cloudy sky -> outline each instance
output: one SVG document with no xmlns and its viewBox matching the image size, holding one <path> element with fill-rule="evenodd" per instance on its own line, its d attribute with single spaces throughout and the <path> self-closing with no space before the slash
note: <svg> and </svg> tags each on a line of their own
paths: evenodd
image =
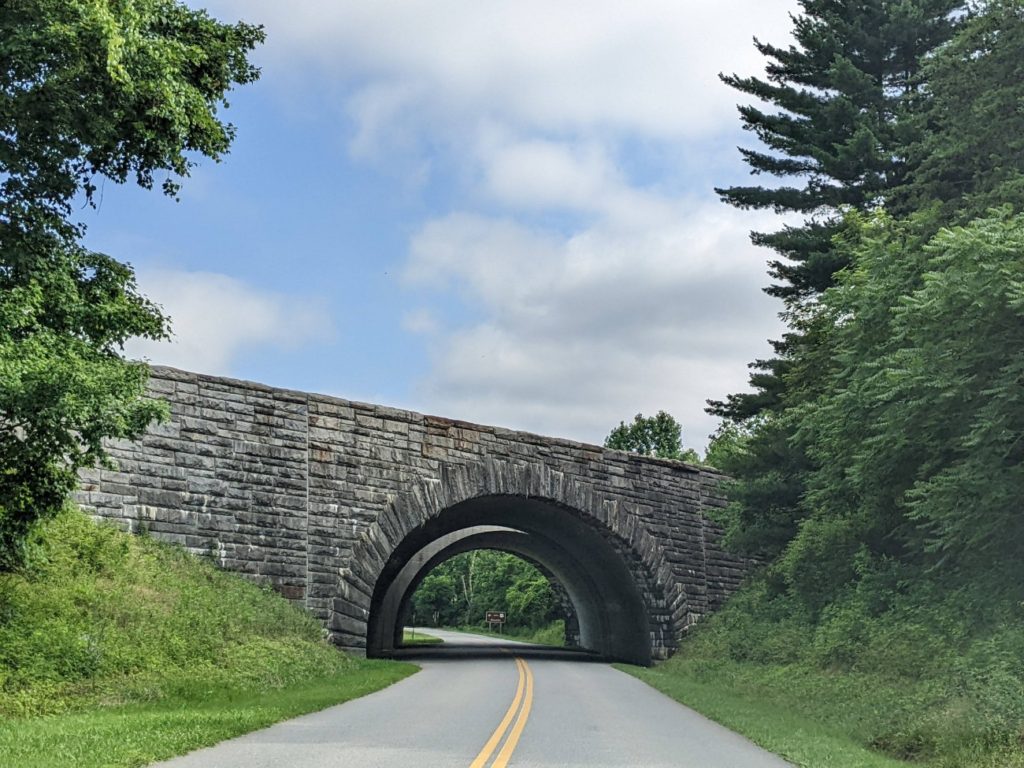
<svg viewBox="0 0 1024 768">
<path fill-rule="evenodd" d="M 263 79 L 232 94 L 226 117 L 239 128 L 233 151 L 219 164 L 205 161 L 185 183 L 180 202 L 107 183 L 98 211 L 84 211 L 91 246 L 135 265 L 141 288 L 171 314 L 176 337 L 170 345 L 133 345 L 130 352 L 158 363 L 592 442 L 635 413 L 667 410 L 683 423 L 685 443 L 702 448 L 716 421 L 703 412 L 704 402 L 746 387 L 748 361 L 768 353 L 767 339 L 780 333 L 776 303 L 764 295 L 766 254 L 748 244 L 749 229 L 778 226 L 768 214 L 736 211 L 719 202 L 712 189 L 750 179 L 735 147 L 753 145 L 735 115 L 738 95 L 717 81 L 718 72 L 758 73 L 764 65 L 751 44 L 754 36 L 780 44 L 788 40 L 790 0 L 684 0 L 471 2 L 467 0 L 336 0 L 213 0 L 203 3 L 217 18 L 265 24 L 269 41 L 256 53 Z"/>
</svg>

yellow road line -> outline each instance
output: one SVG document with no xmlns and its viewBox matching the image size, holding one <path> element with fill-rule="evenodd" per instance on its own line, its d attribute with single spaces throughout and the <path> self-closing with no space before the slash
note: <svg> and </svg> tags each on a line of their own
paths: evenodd
<svg viewBox="0 0 1024 768">
<path fill-rule="evenodd" d="M 527 673 L 526 663 L 517 657 L 515 661 L 519 675 L 517 688 L 515 696 L 503 719 L 482 749 L 471 764 L 469 768 L 483 768 L 500 742 L 520 706 L 526 685 Z"/>
<path fill-rule="evenodd" d="M 492 768 L 505 768 L 519 740 L 528 719 L 532 705 L 533 697 L 533 676 L 532 671 L 524 660 L 522 666 L 526 674 L 526 687 L 521 709 L 515 723 L 507 739 L 492 765 Z"/>
</svg>

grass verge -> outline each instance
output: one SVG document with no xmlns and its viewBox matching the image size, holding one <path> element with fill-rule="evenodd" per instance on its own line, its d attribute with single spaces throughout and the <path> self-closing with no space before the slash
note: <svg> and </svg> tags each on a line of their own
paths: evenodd
<svg viewBox="0 0 1024 768">
<path fill-rule="evenodd" d="M 798 708 L 787 706 L 784 695 L 765 696 L 763 689 L 749 688 L 751 675 L 733 675 L 699 672 L 689 665 L 671 661 L 653 668 L 643 668 L 620 664 L 614 666 L 640 679 L 671 697 L 795 764 L 807 768 L 906 768 L 907 763 L 893 759 L 867 749 L 848 734 L 833 729 L 804 715 Z"/>
<path fill-rule="evenodd" d="M 902 592 L 881 602 L 875 594 L 853 591 L 817 616 L 809 616 L 789 595 L 775 593 L 757 579 L 732 597 L 725 607 L 696 627 L 673 658 L 651 669 L 623 668 L 661 691 L 799 765 L 809 768 L 867 768 L 914 765 L 923 768 L 1024 768 L 1024 605 L 972 586 L 954 590 L 922 581 L 901 586 Z"/>
<path fill-rule="evenodd" d="M 563 620 L 556 620 L 545 626 L 537 628 L 505 628 L 500 632 L 491 631 L 486 625 L 464 625 L 442 628 L 451 631 L 482 635 L 540 645 L 555 647 L 565 647 L 565 626 Z"/>
<path fill-rule="evenodd" d="M 427 634 L 420 632 L 413 633 L 408 629 L 404 629 L 402 643 L 407 646 L 426 645 L 435 645 L 444 643 L 443 639 Z"/>
<path fill-rule="evenodd" d="M 202 691 L 166 697 L 155 703 L 96 708 L 64 715 L 0 720 L 0 750 L 5 768 L 51 768 L 58 765 L 79 768 L 116 768 L 141 766 L 189 752 L 293 717 L 318 710 L 370 693 L 397 681 L 416 670 L 410 665 L 356 659 L 345 672 L 318 680 L 300 682 L 271 690 Z"/>
<path fill-rule="evenodd" d="M 557 620 L 544 627 L 512 633 L 510 638 L 523 642 L 555 647 L 565 647 L 565 625 L 563 620 Z"/>
<path fill-rule="evenodd" d="M 416 671 L 412 665 L 352 658 L 326 643 L 318 622 L 273 592 L 173 547 L 96 524 L 79 512 L 70 510 L 40 528 L 32 541 L 30 562 L 21 572 L 0 574 L 0 763 L 6 768 L 37 766 L 137 766 L 195 749 L 287 718 L 342 702 L 388 685 Z"/>
</svg>

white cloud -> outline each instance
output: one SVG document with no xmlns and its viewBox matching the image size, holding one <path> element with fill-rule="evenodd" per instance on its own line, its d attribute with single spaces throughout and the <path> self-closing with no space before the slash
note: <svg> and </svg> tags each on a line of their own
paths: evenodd
<svg viewBox="0 0 1024 768">
<path fill-rule="evenodd" d="M 420 298 L 462 303 L 476 319 L 442 327 L 430 311 L 410 311 L 401 322 L 406 331 L 421 335 L 432 356 L 432 368 L 419 384 L 418 406 L 432 412 L 593 441 L 638 411 L 669 410 L 683 422 L 688 443 L 701 446 L 714 421 L 703 412 L 704 401 L 745 388 L 748 362 L 769 352 L 765 339 L 780 334 L 776 304 L 763 294 L 765 254 L 749 245 L 748 230 L 779 225 L 771 216 L 733 211 L 714 199 L 709 182 L 671 178 L 682 167 L 700 175 L 721 159 L 700 154 L 721 151 L 722 136 L 736 133 L 738 95 L 719 81 L 718 72 L 756 74 L 765 65 L 751 37 L 786 45 L 796 0 L 582 0 L 491 3 L 462 0 L 339 0 L 328 4 L 311 0 L 213 0 L 215 13 L 264 22 L 270 37 L 262 56 L 268 72 L 326 72 L 337 88 L 323 92 L 350 119 L 345 127 L 352 158 L 405 168 L 418 184 L 432 174 L 454 184 L 448 209 L 422 224 L 411 240 L 404 278 Z M 652 167 L 651 157 L 665 156 L 671 167 Z M 645 163 L 636 148 L 650 150 Z M 698 189 L 689 195 L 665 190 Z"/>
<path fill-rule="evenodd" d="M 467 303 L 482 305 L 484 318 L 445 337 L 437 349 L 431 374 L 421 384 L 421 398 L 436 412 L 456 414 L 462 418 L 599 442 L 612 426 L 640 411 L 670 410 L 683 424 L 687 443 L 702 446 L 715 421 L 703 412 L 705 400 L 745 388 L 747 362 L 767 352 L 766 338 L 778 335 L 777 305 L 761 292 L 763 256 L 748 243 L 749 219 L 716 203 L 685 200 L 660 200 L 665 218 L 655 227 L 627 227 L 606 220 L 570 236 L 542 235 L 508 221 L 459 213 L 428 223 L 414 239 L 406 276 L 412 283 L 453 287 Z"/>
<path fill-rule="evenodd" d="M 259 290 L 235 278 L 222 274 L 141 268 L 137 274 L 140 291 L 161 306 L 171 318 L 173 337 L 168 343 L 135 338 L 126 345 L 126 353 L 130 357 L 204 373 L 230 375 L 235 361 L 244 353 L 256 347 L 291 349 L 332 334 L 331 321 L 326 311 L 317 301 Z"/>
<path fill-rule="evenodd" d="M 470 0 L 374 0 L 338 0 L 326 4 L 317 0 L 215 0 L 207 4 L 220 18 L 241 18 L 266 24 L 269 40 L 260 54 L 274 69 L 322 66 L 355 89 L 358 95 L 349 105 L 360 124 L 358 144 L 365 149 L 376 128 L 397 124 L 390 119 L 403 110 L 416 124 L 470 122 L 487 116 L 520 128 L 543 127 L 548 131 L 609 130 L 676 140 L 708 134 L 735 120 L 735 96 L 716 79 L 719 71 L 749 73 L 764 65 L 751 43 L 752 35 L 776 42 L 786 41 L 790 24 L 786 12 L 796 9 L 796 0 L 577 0 L 573 1 L 523 0 L 513 3 L 474 2 Z"/>
<path fill-rule="evenodd" d="M 483 132 L 477 146 L 476 161 L 483 170 L 482 192 L 500 204 L 518 211 L 559 210 L 595 215 L 603 219 L 606 226 L 632 231 L 658 228 L 679 214 L 672 200 L 660 193 L 631 184 L 611 157 L 611 149 L 594 139 L 556 141 L 535 139 L 495 138 L 494 131 Z"/>
<path fill-rule="evenodd" d="M 605 191 L 610 184 L 619 184 L 618 172 L 607 156 L 605 149 L 596 142 L 573 142 L 532 139 L 518 141 L 499 138 L 491 132 L 482 132 L 477 151 L 477 158 L 483 168 L 485 190 L 496 201 L 522 209 L 558 208 L 583 211 L 591 211 L 608 206 Z"/>
</svg>

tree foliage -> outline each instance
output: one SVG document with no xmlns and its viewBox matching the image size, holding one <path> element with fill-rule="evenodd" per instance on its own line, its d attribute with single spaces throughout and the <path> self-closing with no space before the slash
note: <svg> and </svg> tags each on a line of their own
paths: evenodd
<svg viewBox="0 0 1024 768">
<path fill-rule="evenodd" d="M 732 542 L 761 556 L 776 555 L 805 515 L 799 503 L 810 461 L 799 442 L 792 439 L 796 425 L 784 410 L 818 382 L 818 371 L 806 366 L 807 358 L 821 358 L 815 347 L 821 336 L 806 324 L 805 311 L 848 264 L 848 251 L 835 245 L 842 238 L 846 212 L 872 210 L 906 189 L 912 143 L 922 123 L 915 117 L 929 102 L 920 80 L 928 58 L 948 41 L 955 30 L 963 0 L 872 0 L 866 3 L 801 0 L 802 13 L 793 17 L 794 45 L 781 47 L 755 40 L 756 47 L 767 58 L 766 78 L 723 75 L 723 81 L 759 102 L 738 107 L 744 128 L 757 136 L 763 147 L 740 150 L 753 175 L 775 176 L 781 183 L 717 189 L 723 200 L 736 207 L 768 209 L 801 215 L 802 221 L 772 233 L 752 232 L 752 241 L 776 252 L 768 267 L 776 282 L 765 290 L 787 302 L 783 316 L 791 328 L 773 344 L 774 356 L 751 362 L 750 391 L 730 394 L 722 401 L 709 401 L 709 412 L 734 423 L 756 425 L 746 450 L 730 466 L 736 479 L 735 504 L 750 526 L 733 528 Z"/>
<path fill-rule="evenodd" d="M 411 603 L 416 622 L 437 626 L 481 625 L 488 610 L 505 610 L 507 615 L 507 626 L 511 629 L 534 629 L 542 627 L 559 618 L 564 618 L 559 601 L 549 579 L 534 566 L 516 555 L 493 550 L 475 550 L 452 557 L 434 568 L 422 581 L 415 592 Z"/>
<path fill-rule="evenodd" d="M 730 421 L 722 421 L 710 439 L 703 461 L 707 465 L 725 471 L 742 461 L 748 450 L 748 444 L 752 431 L 749 425 L 738 424 Z"/>
<path fill-rule="evenodd" d="M 1024 77 L 1024 7 L 1019 0 L 993 0 L 974 10 L 954 39 L 924 65 L 921 76 L 923 106 L 915 112 L 913 138 L 907 149 L 909 172 L 895 194 L 898 212 L 937 207 L 940 222 L 964 223 L 993 207 L 1011 203 L 1019 211 L 1024 203 L 1024 109 L 1021 104 L 1021 87 Z"/>
<path fill-rule="evenodd" d="M 886 199 L 888 191 L 899 185 L 906 172 L 904 124 L 924 57 L 950 38 L 953 28 L 952 11 L 963 5 L 962 0 L 873 0 L 859 4 L 833 0 L 800 0 L 803 12 L 792 19 L 795 44 L 785 48 L 755 40 L 755 47 L 768 59 L 766 79 L 728 75 L 721 79 L 739 91 L 777 109 L 769 112 L 751 104 L 738 107 L 744 128 L 757 136 L 765 149 L 740 149 L 753 174 L 765 174 L 798 182 L 794 185 L 729 187 L 717 190 L 727 203 L 742 208 L 764 208 L 807 215 L 806 223 L 786 227 L 776 233 L 752 233 L 753 242 L 774 249 L 782 258 L 770 262 L 772 275 L 782 282 L 769 288 L 768 292 L 791 300 L 812 296 L 829 287 L 844 264 L 844 253 L 832 248 L 832 237 L 840 230 L 844 209 L 868 209 Z"/>
<path fill-rule="evenodd" d="M 624 421 L 610 432 L 604 443 L 604 447 L 660 458 L 695 462 L 699 459 L 695 451 L 682 448 L 682 433 L 681 426 L 671 415 L 664 411 L 659 411 L 654 417 L 645 417 L 639 412 L 628 426 Z"/>
<path fill-rule="evenodd" d="M 72 199 L 82 192 L 91 200 L 99 176 L 122 183 L 132 177 L 143 187 L 150 188 L 159 174 L 166 174 L 161 186 L 172 195 L 179 188 L 171 175 L 188 176 L 195 153 L 217 160 L 227 151 L 235 129 L 218 119 L 217 112 L 231 86 L 255 81 L 258 71 L 245 57 L 263 37 L 262 29 L 246 24 L 224 25 L 176 0 L 6 0 L 0 13 L 2 76 L 0 118 L 0 165 L 4 170 L 2 189 L 8 217 L 18 212 L 68 214 Z"/>
<path fill-rule="evenodd" d="M 898 161 L 872 206 L 846 205 L 827 245 L 842 268 L 808 300 L 789 299 L 785 316 L 790 328 L 776 360 L 758 363 L 758 392 L 714 405 L 743 438 L 717 460 L 735 478 L 726 515 L 727 541 L 740 550 L 771 560 L 771 582 L 818 612 L 851 586 L 880 573 L 892 574 L 891 589 L 903 578 L 990 580 L 1019 595 L 1021 583 L 1008 570 L 1024 548 L 1020 516 L 1022 421 L 1020 352 L 1021 346 L 1022 184 L 1024 164 L 1019 138 L 1024 132 L 1024 90 L 1019 53 L 1024 36 L 1024 6 L 1017 0 L 989 0 L 949 18 L 953 36 L 918 59 L 894 116 L 890 157 Z M 883 10 L 895 19 L 916 3 L 856 5 Z M 864 172 L 874 173 L 877 164 L 867 158 Z"/>
<path fill-rule="evenodd" d="M 929 237 L 919 220 L 898 221 L 884 215 L 850 220 L 846 242 L 851 264 L 836 286 L 825 292 L 806 322 L 821 330 L 816 356 L 800 361 L 820 373 L 815 390 L 795 397 L 782 414 L 765 419 L 746 439 L 740 461 L 746 467 L 757 461 L 758 474 L 737 482 L 726 518 L 729 540 L 744 550 L 777 560 L 772 571 L 808 605 L 819 609 L 880 562 L 898 563 L 927 573 L 992 578 L 1021 585 L 1013 573 L 1024 546 L 1024 524 L 1019 501 L 1024 491 L 1024 410 L 1021 399 L 1024 365 L 1019 350 L 1024 348 L 1024 217 L 1007 206 L 964 226 L 945 228 Z M 772 440 L 794 443 L 808 460 L 796 485 L 772 461 Z"/>
<path fill-rule="evenodd" d="M 143 398 L 146 366 L 124 361 L 119 352 L 130 337 L 163 338 L 169 327 L 159 308 L 138 293 L 131 266 L 81 247 L 84 227 L 71 219 L 76 200 L 91 204 L 102 178 L 120 183 L 131 179 L 147 189 L 162 175 L 162 190 L 173 195 L 199 155 L 217 159 L 228 149 L 234 130 L 216 115 L 232 85 L 251 82 L 259 74 L 245 57 L 262 38 L 262 29 L 245 24 L 225 25 L 175 0 L 9 0 L 0 6 L 0 439 L 0 570 L 19 564 L 25 535 L 35 520 L 55 513 L 75 484 L 77 469 L 103 459 L 103 438 L 137 436 L 163 409 Z"/>
<path fill-rule="evenodd" d="M 23 541 L 33 522 L 56 512 L 77 482 L 77 470 L 104 458 L 103 438 L 135 436 L 164 412 L 162 404 L 141 398 L 147 374 L 145 366 L 123 362 L 117 352 L 118 345 L 133 334 L 155 338 L 163 335 L 163 316 L 136 293 L 130 269 L 110 259 L 69 244 L 44 265 L 35 264 L 31 274 L 11 275 L 0 268 L 0 571 L 18 564 L 23 558 Z M 6 255 L 6 242 L 0 244 L 0 258 Z"/>
<path fill-rule="evenodd" d="M 962 227 L 946 228 L 924 243 L 913 232 L 913 225 L 881 219 L 865 223 L 853 254 L 855 268 L 823 298 L 820 312 L 832 321 L 831 349 L 836 363 L 825 394 L 798 410 L 801 428 L 798 435 L 815 463 L 804 502 L 809 514 L 784 559 L 785 570 L 802 590 L 822 588 L 824 568 L 836 573 L 836 560 L 805 546 L 810 539 L 825 542 L 832 552 L 845 551 L 847 572 L 852 573 L 855 552 L 923 564 L 934 569 L 998 570 L 1000 563 L 1013 563 L 1024 549 L 1024 523 L 1019 502 L 1024 492 L 1024 408 L 1022 402 L 1024 331 L 1024 217 L 1006 208 Z"/>
</svg>

